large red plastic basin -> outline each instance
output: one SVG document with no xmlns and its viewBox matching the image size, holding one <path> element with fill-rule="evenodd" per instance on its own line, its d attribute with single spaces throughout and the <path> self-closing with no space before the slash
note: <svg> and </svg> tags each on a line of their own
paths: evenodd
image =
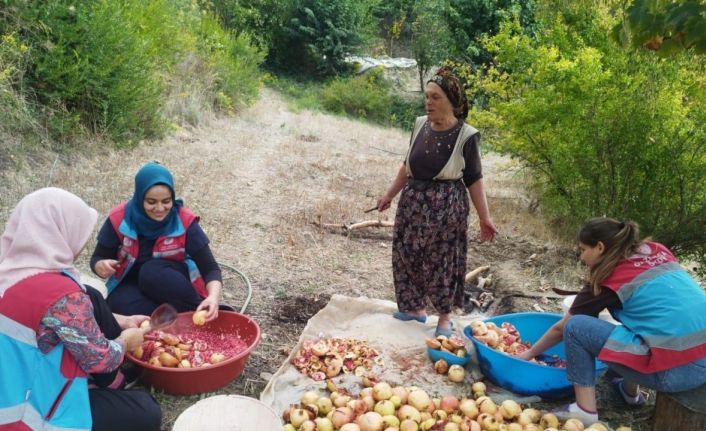
<svg viewBox="0 0 706 431">
<path fill-rule="evenodd" d="M 242 373 L 247 359 L 260 340 L 260 329 L 258 324 L 247 316 L 236 312 L 226 311 L 220 311 L 217 319 L 204 325 L 201 329 L 221 334 L 232 334 L 239 337 L 247 344 L 247 348 L 235 356 L 216 364 L 205 367 L 193 368 L 179 368 L 157 367 L 135 359 L 130 353 L 126 357 L 143 370 L 140 379 L 142 383 L 175 395 L 184 395 L 195 394 L 212 391 L 227 385 Z M 192 319 L 193 312 L 187 312 L 178 314 L 176 327 L 188 327 L 193 326 Z"/>
</svg>

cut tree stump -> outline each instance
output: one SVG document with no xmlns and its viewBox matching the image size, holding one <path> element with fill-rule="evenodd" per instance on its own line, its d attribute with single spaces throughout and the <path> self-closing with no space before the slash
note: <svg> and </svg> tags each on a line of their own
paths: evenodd
<svg viewBox="0 0 706 431">
<path fill-rule="evenodd" d="M 655 419 L 652 431 L 675 431 L 706 430 L 706 384 L 689 391 L 674 393 L 657 392 L 654 416 Z"/>
</svg>

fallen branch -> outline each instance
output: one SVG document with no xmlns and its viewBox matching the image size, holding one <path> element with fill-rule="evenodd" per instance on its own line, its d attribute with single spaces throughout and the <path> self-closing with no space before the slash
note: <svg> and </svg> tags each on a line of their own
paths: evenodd
<svg viewBox="0 0 706 431">
<path fill-rule="evenodd" d="M 370 227 L 393 227 L 395 222 L 383 220 L 371 220 L 369 221 L 365 221 L 346 226 L 348 230 L 352 230 Z"/>
<path fill-rule="evenodd" d="M 478 276 L 478 282 L 477 287 L 480 289 L 486 289 L 490 287 L 491 287 L 493 281 L 492 276 L 493 275 L 490 275 L 487 277 Z"/>
<path fill-rule="evenodd" d="M 342 229 L 348 231 L 365 228 L 372 227 L 393 227 L 395 222 L 383 220 L 369 220 L 350 224 L 335 224 L 316 222 L 312 222 L 316 225 L 326 228 L 335 228 Z"/>
<path fill-rule="evenodd" d="M 469 272 L 465 275 L 465 282 L 468 283 L 473 281 L 482 273 L 490 269 L 490 266 L 481 266 Z"/>
</svg>

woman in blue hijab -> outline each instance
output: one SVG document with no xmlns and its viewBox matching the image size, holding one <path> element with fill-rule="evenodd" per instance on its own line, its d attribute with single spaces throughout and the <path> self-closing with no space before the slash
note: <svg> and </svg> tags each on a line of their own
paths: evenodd
<svg viewBox="0 0 706 431">
<path fill-rule="evenodd" d="M 208 238 L 199 225 L 199 217 L 185 207 L 180 199 L 176 199 L 173 175 L 162 165 L 155 162 L 148 162 L 136 173 L 134 194 L 131 199 L 116 206 L 110 212 L 98 235 L 97 244 L 91 259 L 91 267 L 98 276 L 107 278 L 108 302 L 113 312 L 128 315 L 140 314 L 149 315 L 160 303 L 171 303 L 178 311 L 207 310 L 207 321 L 217 318 L 222 287 L 221 271 L 210 250 Z"/>
</svg>

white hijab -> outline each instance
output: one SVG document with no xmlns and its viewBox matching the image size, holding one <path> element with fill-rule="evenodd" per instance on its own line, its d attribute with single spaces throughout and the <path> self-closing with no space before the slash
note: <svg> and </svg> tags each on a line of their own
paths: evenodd
<svg viewBox="0 0 706 431">
<path fill-rule="evenodd" d="M 0 240 L 0 298 L 9 287 L 26 278 L 40 273 L 67 271 L 78 279 L 79 272 L 73 266 L 74 260 L 86 244 L 95 226 L 98 215 L 96 210 L 87 205 L 81 198 L 65 190 L 57 188 L 43 188 L 27 195 L 19 202 L 12 212 Z"/>
</svg>

